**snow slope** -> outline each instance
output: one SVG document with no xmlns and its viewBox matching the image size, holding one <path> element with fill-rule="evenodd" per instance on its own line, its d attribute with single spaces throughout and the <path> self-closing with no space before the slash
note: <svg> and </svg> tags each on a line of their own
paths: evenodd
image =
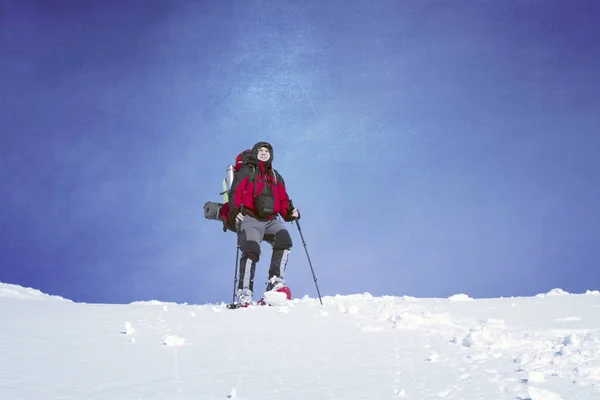
<svg viewBox="0 0 600 400">
<path fill-rule="evenodd" d="M 294 399 L 529 399 L 533 400 L 600 399 L 600 292 L 573 295 L 557 290 L 530 298 L 472 299 L 462 294 L 446 299 L 420 299 L 405 297 L 373 297 L 368 294 L 325 297 L 323 307 L 313 298 L 296 299 L 284 306 L 229 310 L 222 305 L 181 305 L 157 301 L 118 305 L 79 304 L 14 285 L 0 284 L 0 400 L 44 399 L 87 400 L 110 399 L 237 399 L 241 400 Z"/>
</svg>

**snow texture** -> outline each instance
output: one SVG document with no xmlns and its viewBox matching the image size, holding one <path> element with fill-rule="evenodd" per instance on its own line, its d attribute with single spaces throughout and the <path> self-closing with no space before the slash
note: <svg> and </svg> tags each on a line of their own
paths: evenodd
<svg viewBox="0 0 600 400">
<path fill-rule="evenodd" d="M 279 292 L 272 290 L 274 291 L 269 291 L 264 293 L 264 298 L 263 298 L 266 303 L 272 305 L 279 306 L 287 304 L 288 300 L 286 294 L 281 292 Z"/>
<path fill-rule="evenodd" d="M 595 290 L 573 295 L 557 289 L 529 298 L 473 299 L 464 294 L 440 299 L 422 299 L 364 294 L 323 297 L 323 307 L 313 298 L 292 299 L 281 306 L 226 310 L 225 304 L 183 305 L 156 301 L 117 305 L 80 304 L 16 285 L 0 284 L 0 311 L 4 319 L 0 331 L 0 400 L 42 399 L 87 400 L 112 399 L 226 399 L 249 400 L 304 399 L 454 399 L 567 400 L 600 398 L 600 298 Z"/>
<path fill-rule="evenodd" d="M 58 296 L 54 296 L 43 293 L 36 289 L 31 288 L 27 288 L 20 286 L 11 284 L 1 283 L 0 281 L 0 299 L 5 298 L 16 298 L 24 300 L 49 300 L 47 299 L 66 301 L 71 301 Z"/>
</svg>

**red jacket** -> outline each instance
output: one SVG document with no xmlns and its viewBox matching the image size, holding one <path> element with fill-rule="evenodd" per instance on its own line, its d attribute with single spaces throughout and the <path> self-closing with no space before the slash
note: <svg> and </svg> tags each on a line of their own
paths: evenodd
<svg viewBox="0 0 600 400">
<path fill-rule="evenodd" d="M 278 213 L 286 221 L 291 221 L 290 208 L 290 200 L 286 190 L 285 183 L 280 174 L 262 162 L 258 162 L 258 165 L 246 165 L 238 170 L 234 179 L 230 193 L 229 208 L 235 212 L 243 208 L 248 215 L 256 216 L 256 208 L 254 202 L 254 196 L 263 193 L 266 185 L 270 186 L 265 191 L 270 191 L 274 199 L 274 214 L 268 217 L 271 221 Z"/>
</svg>

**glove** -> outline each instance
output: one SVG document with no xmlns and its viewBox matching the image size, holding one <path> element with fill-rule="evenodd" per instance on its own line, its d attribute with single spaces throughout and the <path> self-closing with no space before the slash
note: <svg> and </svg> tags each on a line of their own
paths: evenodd
<svg viewBox="0 0 600 400">
<path fill-rule="evenodd" d="M 300 212 L 292 206 L 290 205 L 289 209 L 288 207 L 287 219 L 288 221 L 299 220 L 301 215 L 300 216 Z M 296 217 L 293 216 L 293 212 L 294 210 L 297 212 L 298 216 Z"/>
<path fill-rule="evenodd" d="M 229 221 L 228 222 L 229 227 L 232 231 L 237 232 L 239 228 L 244 217 L 244 212 L 243 214 L 241 210 L 234 207 L 229 213 L 228 216 Z"/>
<path fill-rule="evenodd" d="M 229 223 L 235 224 L 235 220 L 240 211 L 241 210 L 235 207 L 231 207 L 230 211 L 229 209 L 228 217 Z"/>
<path fill-rule="evenodd" d="M 233 232 L 236 232 L 236 228 L 235 223 L 234 221 L 223 221 L 223 231 L 226 232 L 229 230 Z"/>
</svg>

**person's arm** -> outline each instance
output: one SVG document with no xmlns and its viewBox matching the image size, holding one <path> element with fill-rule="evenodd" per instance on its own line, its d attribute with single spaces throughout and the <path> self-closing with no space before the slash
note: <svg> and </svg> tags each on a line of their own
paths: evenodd
<svg viewBox="0 0 600 400">
<path fill-rule="evenodd" d="M 286 189 L 285 182 L 281 176 L 277 171 L 277 185 L 278 193 L 280 201 L 280 214 L 283 219 L 287 222 L 289 222 L 300 217 L 299 212 L 298 212 L 298 217 L 296 218 L 292 215 L 295 209 L 290 199 Z"/>
</svg>

